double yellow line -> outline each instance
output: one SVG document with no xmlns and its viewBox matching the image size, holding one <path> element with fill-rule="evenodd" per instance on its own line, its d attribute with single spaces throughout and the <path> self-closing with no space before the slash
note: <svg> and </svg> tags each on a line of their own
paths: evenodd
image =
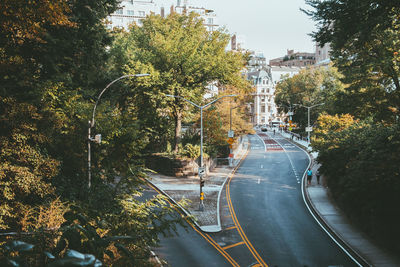
<svg viewBox="0 0 400 267">
<path fill-rule="evenodd" d="M 185 219 L 185 221 L 199 234 L 209 243 L 218 251 L 220 252 L 222 256 L 224 256 L 231 265 L 235 267 L 240 267 L 240 266 L 226 251 L 207 234 L 202 233 L 191 221 L 186 218 Z M 185 217 L 184 215 L 180 209 L 176 207 L 176 205 L 172 203 L 167 199 L 166 200 L 170 206 L 174 208 L 180 215 L 183 219 Z M 162 195 L 163 193 L 160 191 L 150 183 L 148 183 L 155 191 Z"/>
<path fill-rule="evenodd" d="M 230 183 L 237 169 L 239 168 L 240 164 L 234 169 L 234 170 L 228 178 L 229 179 L 226 188 L 226 196 L 228 204 L 229 209 L 232 216 L 232 219 L 237 229 L 239 234 L 247 247 L 253 256 L 257 261 L 259 265 L 257 266 L 268 266 L 254 248 L 250 241 L 249 241 L 242 228 L 238 220 L 235 212 L 233 206 L 230 195 Z M 245 156 L 243 157 L 247 157 L 248 151 Z"/>
<path fill-rule="evenodd" d="M 245 244 L 251 253 L 258 263 L 258 264 L 254 266 L 263 266 L 268 267 L 268 266 L 261 257 L 248 239 L 243 230 L 238 220 L 235 212 L 233 206 L 230 195 L 230 183 L 236 171 L 242 163 L 241 161 L 229 176 L 228 181 L 226 185 L 226 194 L 228 205 L 231 215 L 233 221 L 236 227 L 231 227 L 226 229 L 232 229 L 236 228 L 243 241 L 233 245 L 223 248 L 211 238 L 209 234 L 203 233 L 189 220 L 185 218 L 186 222 L 200 235 L 218 251 L 220 252 L 223 257 L 225 257 L 230 264 L 235 267 L 241 267 L 225 250 L 238 245 Z M 177 207 L 167 199 L 166 201 L 184 218 L 185 217 L 181 210 Z M 159 190 L 147 181 L 146 181 L 152 188 L 160 194 L 164 194 Z M 243 158 L 246 158 L 248 151 L 247 151 Z"/>
</svg>

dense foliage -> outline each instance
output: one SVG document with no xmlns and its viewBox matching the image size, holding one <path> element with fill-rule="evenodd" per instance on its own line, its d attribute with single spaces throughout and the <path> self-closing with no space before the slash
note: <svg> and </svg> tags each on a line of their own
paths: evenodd
<svg viewBox="0 0 400 267">
<path fill-rule="evenodd" d="M 307 106 L 320 105 L 310 109 L 310 124 L 313 125 L 319 114 L 323 111 L 333 114 L 337 113 L 341 105 L 337 105 L 337 98 L 344 90 L 344 85 L 339 79 L 343 76 L 333 67 L 328 68 L 313 68 L 303 69 L 296 75 L 282 79 L 276 86 L 276 92 L 275 101 L 278 106 L 280 111 L 288 112 L 290 109 L 294 112 L 293 119 L 300 127 L 299 131 L 303 133 L 308 121 Z"/>
<path fill-rule="evenodd" d="M 399 115 L 400 95 L 400 83 L 399 79 L 400 69 L 400 34 L 400 5 L 398 1 L 384 1 L 364 0 L 360 1 L 344 0 L 331 0 L 322 2 L 318 0 L 308 0 L 307 2 L 313 9 L 307 12 L 318 24 L 318 29 L 312 36 L 322 45 L 329 42 L 332 48 L 331 57 L 339 71 L 344 74 L 343 81 L 348 84 L 347 93 L 341 99 L 346 106 L 345 113 L 349 113 L 361 118 L 371 116 L 379 120 L 394 120 L 396 116 L 391 112 L 395 110 Z"/>
<path fill-rule="evenodd" d="M 321 44 L 330 43 L 332 48 L 331 57 L 333 64 L 344 75 L 338 78 L 346 85 L 344 90 L 335 94 L 335 113 L 329 112 L 334 116 L 322 115 L 318 120 L 312 145 L 319 154 L 318 159 L 322 164 L 321 170 L 328 178 L 328 182 L 333 195 L 350 217 L 370 234 L 389 248 L 399 253 L 400 247 L 396 242 L 400 237 L 400 233 L 396 227 L 399 223 L 399 194 L 400 190 L 399 143 L 400 130 L 399 126 L 400 90 L 399 80 L 400 66 L 400 1 L 346 0 L 306 0 L 312 9 L 305 12 L 318 23 L 318 30 L 312 34 L 315 40 Z"/>
<path fill-rule="evenodd" d="M 224 51 L 230 35 L 221 31 L 207 32 L 201 20 L 195 14 L 185 15 L 172 14 L 166 18 L 152 15 L 143 21 L 143 28 L 133 25 L 129 33 L 122 30 L 109 31 L 105 27 L 106 17 L 117 8 L 117 0 L 99 0 L 13 1 L 7 0 L 0 3 L 2 15 L 0 19 L 0 195 L 0 266 L 7 266 L 85 266 L 98 266 L 102 263 L 111 266 L 150 266 L 150 248 L 156 246 L 160 235 L 173 233 L 177 223 L 182 223 L 182 219 L 166 202 L 163 196 L 143 196 L 143 156 L 149 153 L 171 151 L 171 143 L 180 144 L 180 122 L 196 126 L 199 112 L 179 99 L 169 99 L 166 94 L 178 95 L 201 104 L 208 85 L 214 83 L 227 93 L 238 94 L 237 103 L 242 103 L 251 88 L 239 73 L 245 63 L 242 55 Z M 175 156 L 198 157 L 198 132 L 195 126 L 190 128 L 191 136 L 185 136 L 184 144 Z M 92 135 L 102 133 L 102 144 L 91 143 L 92 169 L 92 184 L 88 189 L 88 122 L 94 113 Z M 238 112 L 234 120 L 241 122 L 238 131 L 244 133 L 248 127 Z M 221 124 L 206 127 L 207 133 L 222 133 Z M 119 76 L 148 73 L 146 77 L 128 77 L 118 81 Z M 228 126 L 226 108 L 215 107 L 224 110 L 224 132 Z M 207 140 L 214 140 L 214 136 L 207 134 Z M 222 137 L 217 140 L 225 143 Z"/>
<path fill-rule="evenodd" d="M 313 149 L 319 152 L 318 161 L 323 165 L 320 169 L 321 174 L 329 176 L 328 185 L 334 194 L 335 198 L 344 210 L 361 228 L 392 249 L 399 251 L 400 247 L 396 237 L 400 237 L 400 232 L 397 226 L 400 222 L 400 218 L 397 214 L 399 209 L 400 197 L 400 168 L 398 161 L 400 150 L 400 129 L 398 124 L 390 125 L 383 123 L 373 124 L 367 121 L 355 121 L 350 115 L 336 116 L 323 115 L 318 119 L 318 126 L 315 130 L 315 138 L 312 143 Z"/>
<path fill-rule="evenodd" d="M 130 91 L 132 105 L 137 107 L 137 111 L 142 129 L 151 129 L 150 135 L 153 140 L 145 150 L 150 151 L 164 151 L 169 143 L 174 138 L 174 150 L 178 155 L 181 142 L 181 129 L 182 123 L 191 125 L 199 119 L 199 108 L 195 107 L 181 98 L 184 98 L 200 106 L 212 101 L 213 99 L 203 99 L 209 85 L 216 85 L 219 89 L 219 96 L 226 94 L 237 94 L 235 99 L 222 99 L 217 103 L 232 103 L 232 105 L 239 105 L 244 102 L 252 89 L 240 73 L 246 62 L 242 54 L 224 50 L 229 41 L 229 35 L 222 31 L 208 32 L 204 26 L 202 20 L 194 13 L 183 15 L 174 13 L 164 18 L 158 15 L 153 15 L 144 20 L 142 26 L 132 25 L 129 33 L 120 33 L 111 52 L 115 71 L 131 73 L 150 73 L 149 77 L 135 84 L 135 89 Z M 243 133 L 250 130 L 249 124 L 242 122 L 239 131 Z M 210 134 L 206 141 L 221 144 L 226 143 L 220 139 L 214 140 Z M 230 123 L 225 111 L 224 119 L 219 126 L 226 126 Z M 218 130 L 218 134 L 222 135 L 222 128 L 227 133 L 226 128 L 214 127 L 212 131 Z M 237 121 L 244 121 L 243 116 L 236 116 Z M 167 94 L 181 97 L 175 98 L 166 96 Z"/>
<path fill-rule="evenodd" d="M 96 97 L 106 84 L 123 74 L 112 66 L 109 49 L 113 42 L 113 36 L 104 26 L 105 17 L 115 10 L 118 3 L 113 0 L 87 1 L 2 1 L 0 5 L 2 11 L 0 41 L 0 148 L 0 265 L 5 266 L 18 264 L 32 266 L 62 266 L 76 260 L 79 252 L 113 266 L 149 265 L 150 247 L 156 245 L 160 233 L 168 233 L 180 219 L 160 196 L 142 197 L 142 179 L 145 175 L 138 160 L 149 143 L 149 132 L 139 122 L 138 107 L 131 104 L 130 88 L 138 83 L 139 78 L 116 84 L 111 89 L 115 92 L 104 95 L 98 106 L 94 133 L 101 133 L 104 141 L 99 145 L 92 145 L 92 187 L 88 190 L 87 165 L 87 129 Z"/>
</svg>

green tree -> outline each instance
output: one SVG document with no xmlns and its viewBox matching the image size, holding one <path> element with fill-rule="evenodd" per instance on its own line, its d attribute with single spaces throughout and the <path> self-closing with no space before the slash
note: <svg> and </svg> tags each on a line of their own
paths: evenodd
<svg viewBox="0 0 400 267">
<path fill-rule="evenodd" d="M 370 120 L 364 121 L 358 121 L 348 114 L 339 116 L 324 115 L 319 117 L 314 133 L 315 137 L 312 142 L 313 149 L 318 152 L 318 160 L 322 165 L 319 171 L 327 177 L 328 184 L 333 196 L 344 211 L 358 226 L 384 246 L 399 254 L 400 247 L 396 241 L 400 235 L 400 231 L 394 226 L 399 224 L 399 216 L 394 215 L 392 210 L 398 210 L 400 183 L 398 160 L 398 154 L 400 150 L 400 135 L 399 126 L 382 123 L 374 123 Z"/>
<path fill-rule="evenodd" d="M 134 80 L 116 84 L 102 99 L 97 111 L 95 132 L 103 133 L 104 142 L 93 147 L 93 189 L 87 192 L 87 123 L 92 111 L 95 98 L 108 82 L 115 79 L 115 70 L 108 65 L 109 52 L 107 46 L 112 44 L 112 35 L 104 27 L 104 19 L 117 7 L 117 1 L 111 0 L 89 1 L 44 1 L 2 1 L 0 35 L 1 44 L 0 53 L 0 121 L 0 227 L 2 231 L 26 231 L 22 237 L 36 244 L 39 248 L 62 256 L 67 248 L 77 247 L 81 252 L 94 254 L 108 263 L 123 266 L 137 265 L 145 266 L 149 258 L 149 247 L 156 244 L 159 233 L 173 229 L 175 221 L 181 221 L 175 214 L 170 215 L 172 210 L 160 195 L 146 200 L 141 199 L 141 180 L 145 175 L 141 170 L 137 159 L 141 155 L 143 147 L 149 143 L 148 133 L 142 130 L 138 121 L 138 107 L 132 105 L 130 86 L 140 85 Z M 129 239 L 123 238 L 124 246 L 107 245 L 115 239 L 115 235 L 135 237 Z M 31 266 L 45 266 L 42 254 L 29 262 Z M 65 212 L 72 209 L 82 215 L 70 220 Z M 3 246 L 5 239 L 0 241 L 0 262 L 4 262 Z M 100 242 L 99 235 L 109 242 Z M 81 221 L 83 217 L 88 217 L 86 222 Z M 81 224 L 82 228 L 73 224 Z"/>
<path fill-rule="evenodd" d="M 348 84 L 347 93 L 343 97 L 344 106 L 352 106 L 347 111 L 361 118 L 372 116 L 379 120 L 394 120 L 393 111 L 398 115 L 400 102 L 400 83 L 399 79 L 400 23 L 399 15 L 400 11 L 400 4 L 396 1 L 379 1 L 365 0 L 359 1 L 343 0 L 337 1 L 331 0 L 327 1 L 309 0 L 305 2 L 314 9 L 305 12 L 318 23 L 318 29 L 312 35 L 317 42 L 321 44 L 330 43 L 332 48 L 331 57 L 335 65 L 343 75 L 343 81 Z"/>
<path fill-rule="evenodd" d="M 309 68 L 301 70 L 300 72 L 292 77 L 287 77 L 277 84 L 276 91 L 275 101 L 280 110 L 287 112 L 290 106 L 295 107 L 295 112 L 293 118 L 294 121 L 300 124 L 301 128 L 304 128 L 307 124 L 307 109 L 295 105 L 311 106 L 316 104 L 325 103 L 324 105 L 313 108 L 310 116 L 312 121 L 315 121 L 320 113 L 324 111 L 330 114 L 340 113 L 339 108 L 337 105 L 337 96 L 343 92 L 344 86 L 339 79 L 343 76 L 333 67 L 328 68 Z"/>
<path fill-rule="evenodd" d="M 244 65 L 244 58 L 240 53 L 226 52 L 225 48 L 229 40 L 229 35 L 220 31 L 208 32 L 197 14 L 181 15 L 173 13 L 166 18 L 153 15 L 144 20 L 141 27 L 133 26 L 130 32 L 121 43 L 125 46 L 126 55 L 118 57 L 127 59 L 125 71 L 129 73 L 147 72 L 152 74 L 148 84 L 141 84 L 132 92 L 135 94 L 134 99 L 137 105 L 141 105 L 140 111 L 143 115 L 140 119 L 156 122 L 161 122 L 165 124 L 166 115 L 171 116 L 174 120 L 175 151 L 177 151 L 181 136 L 181 125 L 183 119 L 192 117 L 192 107 L 188 107 L 188 103 L 178 98 L 166 98 L 165 93 L 183 97 L 197 103 L 201 104 L 207 85 L 215 81 L 219 86 L 228 85 L 240 85 L 242 79 L 239 72 Z M 170 132 L 164 126 L 160 133 Z"/>
</svg>

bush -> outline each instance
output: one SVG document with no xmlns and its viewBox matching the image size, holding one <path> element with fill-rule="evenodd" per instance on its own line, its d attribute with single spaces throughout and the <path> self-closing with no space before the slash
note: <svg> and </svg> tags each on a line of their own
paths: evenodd
<svg viewBox="0 0 400 267">
<path fill-rule="evenodd" d="M 187 157 L 191 159 L 195 159 L 200 156 L 200 151 L 201 149 L 199 145 L 193 145 L 189 143 L 185 145 L 180 153 L 182 156 Z"/>
<path fill-rule="evenodd" d="M 321 173 L 328 177 L 328 185 L 335 199 L 348 216 L 364 230 L 387 247 L 400 253 L 400 246 L 397 241 L 400 237 L 400 230 L 395 226 L 400 224 L 400 220 L 398 204 L 400 203 L 400 168 L 398 162 L 398 155 L 400 155 L 400 125 L 375 124 L 369 121 L 356 122 L 349 116 L 322 116 L 319 120 L 319 125 L 315 130 L 315 138 L 313 142 L 313 148 L 319 153 L 318 160 L 321 164 Z"/>
</svg>

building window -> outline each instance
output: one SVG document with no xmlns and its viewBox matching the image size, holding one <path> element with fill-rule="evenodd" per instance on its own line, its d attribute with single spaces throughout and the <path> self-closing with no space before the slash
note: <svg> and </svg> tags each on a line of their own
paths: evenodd
<svg viewBox="0 0 400 267">
<path fill-rule="evenodd" d="M 265 113 L 265 105 L 261 105 L 261 113 Z"/>
<path fill-rule="evenodd" d="M 213 24 L 213 18 L 208 18 L 208 24 Z"/>
<path fill-rule="evenodd" d="M 123 14 L 123 9 L 119 9 L 115 11 L 115 14 Z"/>
<path fill-rule="evenodd" d="M 265 102 L 265 97 L 261 97 L 261 102 Z"/>
<path fill-rule="evenodd" d="M 134 10 L 127 10 L 127 14 L 130 15 L 132 15 L 133 17 L 134 13 Z"/>
<path fill-rule="evenodd" d="M 139 25 L 137 26 L 142 26 L 143 24 L 143 20 L 142 19 L 138 19 L 137 24 Z"/>
<path fill-rule="evenodd" d="M 145 11 L 138 11 L 138 15 L 142 17 L 146 16 L 145 15 Z"/>
</svg>

